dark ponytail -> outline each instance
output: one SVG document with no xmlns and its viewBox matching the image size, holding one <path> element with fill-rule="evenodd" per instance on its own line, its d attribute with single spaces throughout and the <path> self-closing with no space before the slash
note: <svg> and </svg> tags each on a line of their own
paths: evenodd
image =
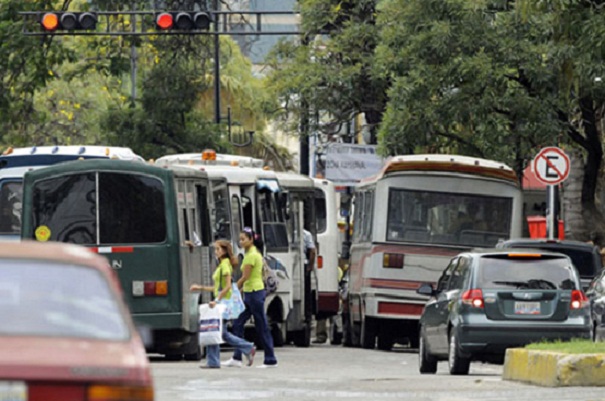
<svg viewBox="0 0 605 401">
<path fill-rule="evenodd" d="M 253 244 L 261 254 L 264 254 L 264 244 L 260 235 L 255 233 L 250 227 L 244 227 L 241 232 L 243 234 L 248 238 L 253 240 Z"/>
</svg>

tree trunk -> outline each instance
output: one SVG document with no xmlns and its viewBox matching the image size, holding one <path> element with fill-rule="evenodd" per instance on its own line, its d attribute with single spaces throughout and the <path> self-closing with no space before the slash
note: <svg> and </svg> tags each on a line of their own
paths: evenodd
<svg viewBox="0 0 605 401">
<path fill-rule="evenodd" d="M 561 196 L 562 200 L 563 217 L 565 224 L 565 239 L 587 240 L 589 236 L 586 227 L 582 213 L 582 185 L 584 177 L 584 164 L 581 151 L 577 150 L 569 153 L 571 164 L 569 177 L 563 183 Z"/>
</svg>

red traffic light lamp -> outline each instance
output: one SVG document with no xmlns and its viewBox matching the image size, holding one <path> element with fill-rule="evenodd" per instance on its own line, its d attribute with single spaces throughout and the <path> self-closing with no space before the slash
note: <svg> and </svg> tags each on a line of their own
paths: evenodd
<svg viewBox="0 0 605 401">
<path fill-rule="evenodd" d="M 156 18 L 156 26 L 158 29 L 165 30 L 171 29 L 173 27 L 174 23 L 173 15 L 171 13 L 165 12 L 164 13 L 158 14 Z"/>
<path fill-rule="evenodd" d="M 170 30 L 172 29 L 181 31 L 202 30 L 208 30 L 212 21 L 210 14 L 203 12 L 188 12 L 180 11 L 178 12 L 165 12 L 161 13 L 156 16 L 156 28 L 160 30 Z"/>
<path fill-rule="evenodd" d="M 40 22 L 44 30 L 53 32 L 60 29 L 69 31 L 74 30 L 93 30 L 96 28 L 97 20 L 97 16 L 95 13 L 87 12 L 81 12 L 77 13 L 69 12 L 48 12 L 43 15 Z"/>
</svg>

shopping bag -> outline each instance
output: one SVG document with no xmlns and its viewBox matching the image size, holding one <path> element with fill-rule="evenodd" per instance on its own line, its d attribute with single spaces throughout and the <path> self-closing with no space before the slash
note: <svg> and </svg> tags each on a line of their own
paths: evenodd
<svg viewBox="0 0 605 401">
<path fill-rule="evenodd" d="M 203 304 L 199 306 L 199 346 L 216 345 L 223 343 L 222 335 L 223 325 L 222 316 L 226 307 L 221 304 L 216 304 L 214 308 L 210 308 L 209 304 Z"/>
<path fill-rule="evenodd" d="M 223 314 L 223 320 L 233 320 L 238 318 L 240 314 L 244 311 L 245 307 L 241 294 L 236 283 L 232 283 L 232 290 L 230 299 L 224 299 L 219 302 L 225 306 L 225 311 Z"/>
</svg>

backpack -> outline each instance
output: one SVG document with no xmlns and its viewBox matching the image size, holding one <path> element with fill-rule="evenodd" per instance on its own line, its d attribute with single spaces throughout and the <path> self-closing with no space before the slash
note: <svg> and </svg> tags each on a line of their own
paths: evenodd
<svg viewBox="0 0 605 401">
<path fill-rule="evenodd" d="M 263 264 L 262 275 L 265 288 L 267 294 L 275 293 L 278 290 L 279 280 L 274 270 L 268 265 L 266 258 L 263 258 Z"/>
</svg>

